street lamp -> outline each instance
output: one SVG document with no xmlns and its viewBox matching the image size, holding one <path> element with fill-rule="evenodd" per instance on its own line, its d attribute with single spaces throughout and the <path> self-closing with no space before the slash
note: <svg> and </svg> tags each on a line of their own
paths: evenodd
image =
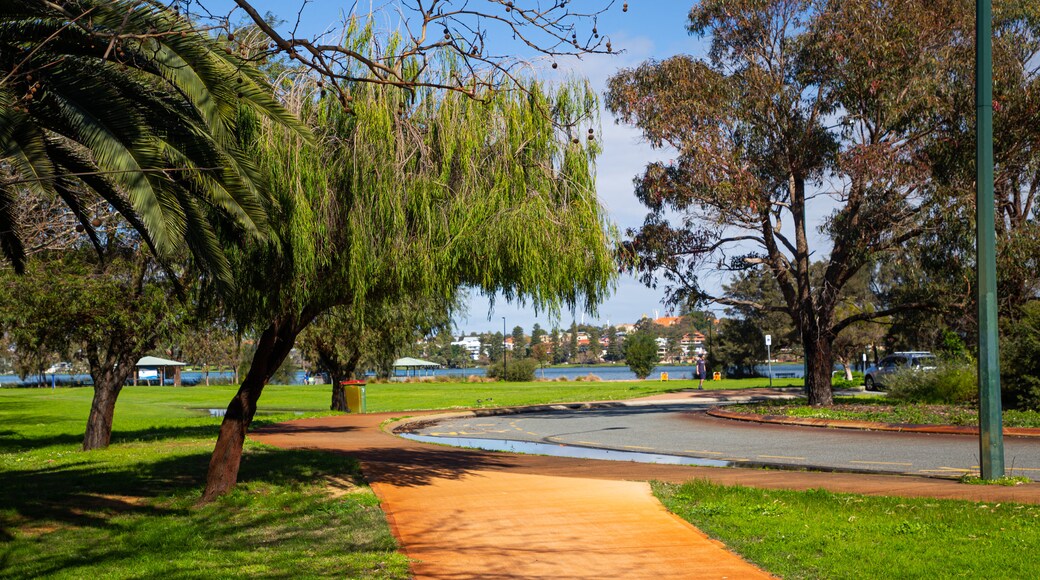
<svg viewBox="0 0 1040 580">
<path fill-rule="evenodd" d="M 977 180 L 977 255 L 979 359 L 978 368 L 980 399 L 979 417 L 980 425 L 980 476 L 987 480 L 998 479 L 1004 476 L 1004 453 L 1000 388 L 995 252 L 994 177 L 992 118 L 992 31 L 991 0 L 976 0 L 976 76 L 977 148 L 976 152 Z"/>
</svg>

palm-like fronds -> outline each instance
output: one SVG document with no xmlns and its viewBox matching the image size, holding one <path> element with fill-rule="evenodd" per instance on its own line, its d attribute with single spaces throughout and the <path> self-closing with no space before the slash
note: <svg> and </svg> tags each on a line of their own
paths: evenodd
<svg viewBox="0 0 1040 580">
<path fill-rule="evenodd" d="M 278 104 L 262 74 L 207 36 L 193 30 L 191 24 L 155 0 L 84 0 L 55 3 L 42 0 L 0 0 L 0 251 L 19 269 L 25 258 L 14 208 L 19 195 L 47 196 L 64 199 L 92 239 L 96 238 L 72 193 L 79 186 L 93 191 L 128 219 L 160 256 L 189 250 L 201 264 L 223 278 L 228 271 L 216 231 L 258 236 L 266 233 L 265 196 L 256 167 L 239 146 L 235 126 L 244 109 L 304 132 L 305 128 Z"/>
</svg>

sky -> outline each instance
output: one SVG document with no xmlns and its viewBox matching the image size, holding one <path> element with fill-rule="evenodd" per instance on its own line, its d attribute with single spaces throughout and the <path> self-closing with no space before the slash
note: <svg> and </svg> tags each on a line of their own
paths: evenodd
<svg viewBox="0 0 1040 580">
<path fill-rule="evenodd" d="M 623 2 L 619 1 L 597 22 L 599 33 L 610 37 L 613 49 L 621 52 L 616 55 L 586 55 L 579 59 L 558 59 L 559 69 L 551 69 L 551 61 L 544 59 L 533 63 L 537 74 L 551 80 L 555 76 L 562 78 L 571 72 L 587 77 L 602 97 L 608 78 L 619 69 L 636 66 L 648 59 L 663 59 L 676 54 L 704 55 L 707 41 L 687 34 L 685 26 L 692 0 L 629 0 L 627 13 L 622 11 Z M 471 292 L 466 315 L 456 317 L 457 332 L 502 331 L 504 321 L 508 333 L 518 324 L 528 333 L 537 321 L 543 328 L 568 327 L 572 320 L 593 324 L 614 324 L 637 321 L 644 316 L 664 316 L 667 311 L 663 303 L 663 288 L 652 290 L 630 276 L 623 275 L 618 279 L 615 294 L 600 305 L 596 317 L 587 313 L 564 311 L 557 320 L 544 313 L 536 314 L 532 307 L 508 303 L 499 296 L 492 306 L 488 298 Z M 633 195 L 633 180 L 650 161 L 668 158 L 667 152 L 653 150 L 642 140 L 639 131 L 617 123 L 606 110 L 602 114 L 602 129 L 598 136 L 604 151 L 597 161 L 597 193 L 611 220 L 621 231 L 641 224 L 647 212 Z M 300 20 L 300 36 L 311 36 L 334 26 L 356 3 L 346 0 L 312 0 L 304 6 Z M 254 0 L 253 5 L 261 12 L 268 11 L 291 23 L 296 21 L 301 0 Z M 215 12 L 226 15 L 234 5 L 228 0 L 204 0 L 203 5 Z M 568 8 L 575 11 L 605 5 L 606 0 L 572 0 Z M 375 9 L 383 5 L 389 23 L 395 11 L 394 2 L 377 3 Z M 711 289 L 721 282 L 708 280 L 706 287 Z M 232 23 L 241 19 L 232 15 Z"/>
</svg>

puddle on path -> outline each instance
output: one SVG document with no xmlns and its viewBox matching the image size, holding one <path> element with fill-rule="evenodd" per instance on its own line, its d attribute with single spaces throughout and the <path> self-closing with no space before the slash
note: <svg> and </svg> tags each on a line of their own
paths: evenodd
<svg viewBox="0 0 1040 580">
<path fill-rule="evenodd" d="M 633 452 L 591 448 L 510 440 L 426 436 L 400 432 L 399 436 L 415 441 L 494 451 L 501 451 L 562 457 L 664 464 L 722 467 L 735 466 L 733 462 L 721 460 L 640 452 Z"/>
</svg>

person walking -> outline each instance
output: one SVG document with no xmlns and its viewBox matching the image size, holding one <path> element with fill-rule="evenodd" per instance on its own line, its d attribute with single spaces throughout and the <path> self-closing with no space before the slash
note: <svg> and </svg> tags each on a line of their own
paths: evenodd
<svg viewBox="0 0 1040 580">
<path fill-rule="evenodd" d="M 698 390 L 703 390 L 703 383 L 706 377 L 706 363 L 703 355 L 699 355 L 696 364 L 696 374 L 699 380 Z"/>
</svg>

